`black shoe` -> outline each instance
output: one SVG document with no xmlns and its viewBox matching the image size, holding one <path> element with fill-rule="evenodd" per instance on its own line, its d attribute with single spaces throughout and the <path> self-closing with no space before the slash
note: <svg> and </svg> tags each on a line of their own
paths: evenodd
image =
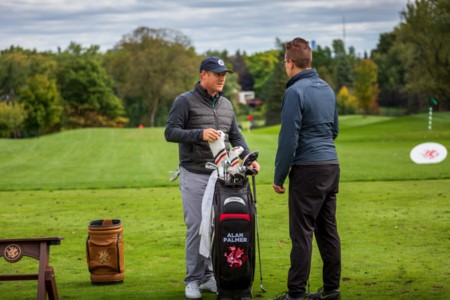
<svg viewBox="0 0 450 300">
<path fill-rule="evenodd" d="M 335 289 L 330 291 L 325 291 L 323 287 L 321 289 L 320 287 L 317 293 L 310 294 L 308 295 L 308 299 L 319 299 L 336 300 L 340 300 L 341 298 L 339 289 Z"/>
<path fill-rule="evenodd" d="M 288 292 L 285 292 L 277 296 L 272 300 L 306 300 L 305 296 L 297 297 L 293 297 L 288 294 Z"/>
</svg>

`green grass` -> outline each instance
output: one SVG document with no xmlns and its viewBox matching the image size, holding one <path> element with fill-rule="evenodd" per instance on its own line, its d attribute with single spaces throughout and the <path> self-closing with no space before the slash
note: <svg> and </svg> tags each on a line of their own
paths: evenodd
<svg viewBox="0 0 450 300">
<path fill-rule="evenodd" d="M 0 223 L 3 238 L 42 236 L 64 236 L 62 244 L 51 248 L 51 264 L 55 269 L 60 299 L 183 299 L 184 283 L 184 227 L 178 189 L 170 187 L 144 189 L 37 191 L 12 191 L 0 192 L 0 201 L 2 208 Z M 342 292 L 345 299 L 409 299 L 413 298 L 444 299 L 449 297 L 448 285 L 450 265 L 448 258 L 449 241 L 448 220 L 450 216 L 449 188 L 450 180 L 342 183 L 338 199 L 338 223 L 342 241 L 343 264 L 342 279 Z M 268 292 L 264 294 L 259 291 L 259 273 L 257 268 L 254 288 L 255 298 L 267 299 L 286 289 L 286 276 L 289 265 L 290 240 L 288 234 L 287 205 L 286 196 L 275 195 L 269 185 L 260 185 L 258 189 L 258 205 L 264 285 Z M 125 282 L 121 285 L 107 287 L 91 286 L 87 267 L 85 249 L 89 220 L 108 218 L 120 218 L 123 223 L 125 254 Z M 0 282 L 1 299 L 32 299 L 35 295 L 35 284 L 31 282 Z M 310 285 L 316 289 L 320 284 L 320 256 L 314 251 Z M 0 262 L 2 272 L 12 272 L 24 264 L 28 273 L 37 269 L 37 264 L 31 262 L 11 264 Z M 203 298 L 215 299 L 212 295 Z"/>
<path fill-rule="evenodd" d="M 29 140 L 0 140 L 0 220 L 1 238 L 49 236 L 64 236 L 61 245 L 51 247 L 51 264 L 55 269 L 60 299 L 184 299 L 184 227 L 178 182 L 168 183 L 169 171 L 177 166 L 177 145 L 164 142 L 162 128 L 151 129 L 90 129 L 71 131 Z M 450 148 L 450 113 L 439 113 L 434 115 L 433 130 L 427 131 L 427 114 L 399 118 L 347 116 L 341 118 L 341 132 L 337 142 L 342 172 L 342 181 L 338 198 L 338 222 L 342 243 L 343 266 L 341 287 L 344 299 L 450 299 L 449 285 L 450 213 L 450 159 L 435 165 L 414 165 L 409 158 L 409 151 L 419 143 L 433 141 Z M 287 219 L 287 195 L 277 195 L 272 191 L 273 163 L 279 126 L 259 129 L 245 134 L 251 148 L 260 150 L 261 173 L 257 176 L 258 192 L 258 205 L 264 285 L 268 292 L 264 294 L 259 291 L 259 272 L 256 268 L 254 290 L 255 299 L 268 299 L 285 290 L 290 248 Z M 117 286 L 91 286 L 87 267 L 85 249 L 89 220 L 118 217 L 123 223 L 125 251 L 125 283 Z M 0 282 L 0 299 L 35 299 L 37 283 L 32 282 Z M 28 273 L 37 271 L 36 261 L 26 257 L 14 265 L 0 260 L 0 273 L 12 273 L 21 270 Z M 319 254 L 314 249 L 310 284 L 314 289 L 320 286 L 321 266 Z M 216 299 L 212 294 L 203 299 Z"/>
<path fill-rule="evenodd" d="M 175 183 L 168 184 L 169 170 L 176 169 L 178 162 L 178 149 L 177 144 L 165 142 L 162 128 L 149 128 L 147 129 L 87 129 L 64 132 L 39 138 L 20 140 L 0 139 L 0 190 L 49 189 L 90 189 L 175 186 Z M 381 180 L 413 180 L 449 178 L 450 159 L 446 159 L 443 163 L 434 165 L 417 165 L 411 162 L 409 155 L 412 148 L 417 144 L 430 141 L 438 142 L 450 149 L 450 113 L 435 113 L 433 130 L 427 130 L 427 114 L 397 118 L 352 116 L 341 117 L 341 131 L 336 143 L 341 164 L 343 182 Z M 273 181 L 274 158 L 276 153 L 278 126 L 244 132 L 250 148 L 260 150 L 259 160 L 262 166 L 262 171 L 258 178 L 260 184 L 269 184 Z"/>
</svg>

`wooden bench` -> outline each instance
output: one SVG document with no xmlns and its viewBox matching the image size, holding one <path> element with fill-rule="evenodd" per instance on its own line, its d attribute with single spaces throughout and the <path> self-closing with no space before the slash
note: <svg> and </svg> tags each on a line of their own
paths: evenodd
<svg viewBox="0 0 450 300">
<path fill-rule="evenodd" d="M 24 255 L 39 260 L 39 269 L 37 274 L 0 274 L 0 281 L 34 280 L 38 280 L 37 293 L 37 300 L 45 300 L 48 294 L 49 299 L 54 300 L 59 300 L 54 272 L 52 267 L 48 265 L 49 261 L 50 245 L 59 245 L 63 237 L 44 237 L 42 238 L 7 239 L 0 239 L 0 256 L 3 256 L 6 261 L 10 263 L 17 263 Z"/>
</svg>

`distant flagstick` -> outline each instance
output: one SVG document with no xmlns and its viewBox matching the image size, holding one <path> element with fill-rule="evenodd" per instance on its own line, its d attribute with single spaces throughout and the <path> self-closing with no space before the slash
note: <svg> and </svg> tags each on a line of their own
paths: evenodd
<svg viewBox="0 0 450 300">
<path fill-rule="evenodd" d="M 430 96 L 429 103 L 430 107 L 429 108 L 428 127 L 428 130 L 432 130 L 432 119 L 433 107 L 434 105 L 438 105 L 438 101 L 435 98 L 431 97 Z"/>
<path fill-rule="evenodd" d="M 428 130 L 432 130 L 432 114 L 433 110 L 432 106 L 429 107 L 429 111 L 428 126 Z"/>
</svg>

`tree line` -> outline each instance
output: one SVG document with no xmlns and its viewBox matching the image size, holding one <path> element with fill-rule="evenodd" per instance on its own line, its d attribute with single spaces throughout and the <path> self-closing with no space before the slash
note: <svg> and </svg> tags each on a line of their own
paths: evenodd
<svg viewBox="0 0 450 300">
<path fill-rule="evenodd" d="M 198 67 L 204 56 L 219 55 L 235 73 L 227 78 L 224 93 L 233 102 L 237 115 L 253 114 L 266 125 L 279 124 L 280 110 L 287 77 L 281 63 L 284 59 L 284 41 L 276 39 L 276 49 L 253 54 L 210 51 L 201 55 L 197 54 L 189 38 L 175 30 L 140 27 L 123 36 L 113 49 L 101 53 L 96 45 L 85 48 L 73 41 L 66 49 L 55 52 L 40 52 L 13 46 L 0 52 L 0 137 L 36 136 L 68 129 L 88 127 L 109 127 L 164 126 L 173 99 L 179 94 L 192 88 L 198 80 Z M 357 55 L 353 47 L 346 47 L 343 40 L 335 39 L 330 47 L 317 46 L 313 51 L 313 66 L 335 91 L 340 114 L 362 113 L 366 114 L 407 113 L 420 112 L 432 105 L 441 110 L 449 110 L 450 52 L 450 0 L 417 0 L 409 3 L 400 13 L 401 21 L 392 31 L 381 34 L 376 48 L 369 54 Z M 239 91 L 255 91 L 256 98 L 262 99 L 264 104 L 257 109 L 238 104 Z"/>
</svg>

